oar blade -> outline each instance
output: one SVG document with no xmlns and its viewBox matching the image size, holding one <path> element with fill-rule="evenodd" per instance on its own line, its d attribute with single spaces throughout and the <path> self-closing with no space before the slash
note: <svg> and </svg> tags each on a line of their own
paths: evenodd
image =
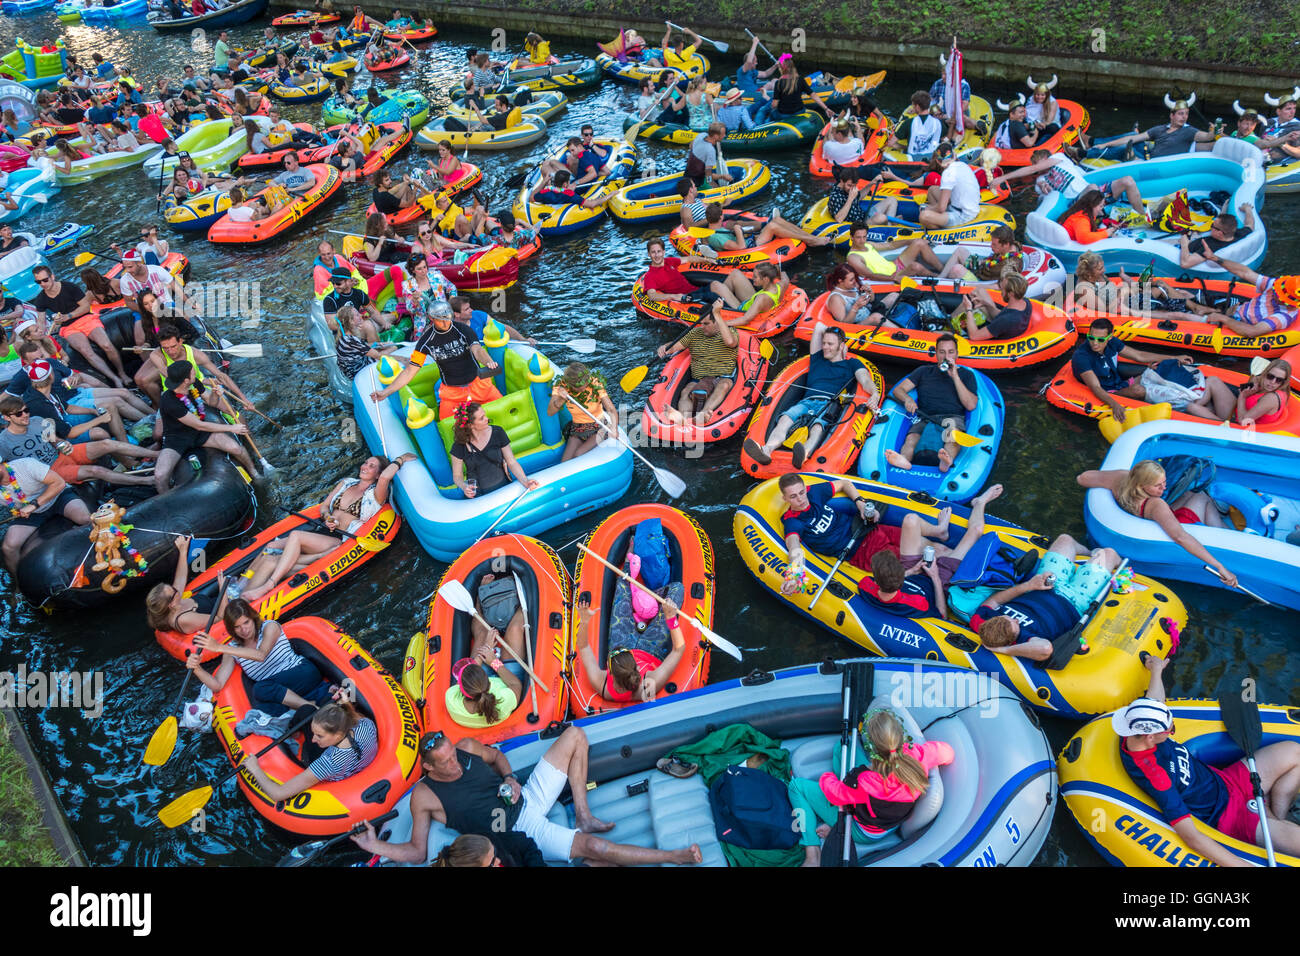
<svg viewBox="0 0 1300 956">
<path fill-rule="evenodd" d="M 977 447 L 982 444 L 982 439 L 960 430 L 953 430 L 951 438 L 957 445 L 964 447 Z"/>
<path fill-rule="evenodd" d="M 1233 742 L 1247 754 L 1254 754 L 1262 745 L 1262 726 L 1254 693 L 1254 681 L 1241 675 L 1226 674 L 1218 687 L 1218 698 L 1221 716 L 1227 732 Z"/>
<path fill-rule="evenodd" d="M 436 593 L 455 609 L 467 613 L 474 613 L 474 601 L 462 582 L 450 578 L 442 584 Z"/>
<path fill-rule="evenodd" d="M 569 348 L 581 354 L 593 354 L 596 349 L 596 341 L 592 338 L 580 338 L 570 340 L 567 344 Z"/>
<path fill-rule="evenodd" d="M 87 252 L 83 252 L 74 257 L 74 265 L 78 267 L 84 266 L 91 262 L 94 258 L 94 254 Z"/>
<path fill-rule="evenodd" d="M 174 750 L 178 735 L 178 721 L 174 715 L 169 715 L 155 731 L 148 743 L 143 759 L 144 764 L 151 766 L 161 766 L 169 760 Z"/>
<path fill-rule="evenodd" d="M 631 393 L 642 383 L 649 371 L 648 365 L 642 365 L 629 370 L 620 380 L 620 387 L 626 393 Z"/>
<path fill-rule="evenodd" d="M 653 473 L 658 483 L 671 498 L 678 498 L 685 494 L 686 488 L 685 482 L 677 475 L 663 468 L 653 467 Z"/>
<path fill-rule="evenodd" d="M 162 824 L 170 829 L 186 824 L 192 819 L 195 812 L 205 806 L 213 794 L 213 789 L 209 784 L 188 792 L 175 799 L 159 811 L 158 817 Z"/>
<path fill-rule="evenodd" d="M 237 344 L 221 350 L 224 354 L 231 355 L 242 358 L 259 358 L 263 357 L 263 346 L 259 343 L 245 343 L 241 344 Z"/>
<path fill-rule="evenodd" d="M 743 659 L 741 650 L 730 641 L 722 637 L 701 621 L 691 619 L 703 636 L 715 647 L 738 661 Z"/>
<path fill-rule="evenodd" d="M 294 848 L 276 863 L 276 868 L 292 868 L 305 866 L 313 861 L 327 848 L 334 842 L 323 839 L 299 846 Z"/>
<path fill-rule="evenodd" d="M 722 41 L 711 40 L 711 41 L 718 51 L 725 54 L 730 50 L 730 44 Z"/>
</svg>

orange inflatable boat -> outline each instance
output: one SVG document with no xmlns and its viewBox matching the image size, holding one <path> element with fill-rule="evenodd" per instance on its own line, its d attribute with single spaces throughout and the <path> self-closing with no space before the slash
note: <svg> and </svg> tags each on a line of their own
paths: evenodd
<svg viewBox="0 0 1300 956">
<path fill-rule="evenodd" d="M 736 327 L 760 338 L 775 336 L 790 327 L 808 307 L 807 293 L 792 282 L 782 291 L 782 297 L 775 308 L 759 315 L 756 319 Z M 645 315 L 684 325 L 694 324 L 710 307 L 698 303 L 671 301 L 656 301 L 643 289 L 643 276 L 633 285 L 632 300 L 637 310 Z M 742 310 L 723 308 L 722 313 L 725 321 L 736 318 L 743 314 Z"/>
<path fill-rule="evenodd" d="M 207 237 L 210 242 L 229 244 L 256 244 L 273 239 L 320 208 L 338 189 L 342 181 L 341 175 L 335 167 L 321 164 L 300 167 L 315 176 L 315 185 L 303 196 L 294 198 L 287 204 L 264 219 L 252 221 L 236 221 L 231 219 L 229 212 L 210 227 Z M 268 186 L 257 194 L 261 194 L 272 187 Z"/>
<path fill-rule="evenodd" d="M 753 266 L 765 261 L 779 264 L 798 257 L 806 251 L 806 244 L 800 239 L 776 238 L 757 246 L 739 250 L 717 252 L 717 264 L 728 266 Z M 681 255 L 692 255 L 697 242 L 712 235 L 714 230 L 703 227 L 687 227 L 679 225 L 669 233 L 669 241 Z M 727 219 L 766 224 L 769 218 L 750 212 L 737 209 L 726 209 L 723 214 Z"/>
<path fill-rule="evenodd" d="M 670 422 L 665 415 L 666 410 L 677 405 L 684 387 L 691 382 L 691 357 L 688 351 L 682 351 L 669 360 L 652 390 L 642 414 L 642 431 L 661 445 L 679 447 L 726 440 L 736 434 L 743 425 L 761 396 L 767 380 L 769 361 L 762 355 L 760 339 L 750 332 L 738 331 L 737 373 L 732 386 L 708 422 L 703 424 Z"/>
</svg>

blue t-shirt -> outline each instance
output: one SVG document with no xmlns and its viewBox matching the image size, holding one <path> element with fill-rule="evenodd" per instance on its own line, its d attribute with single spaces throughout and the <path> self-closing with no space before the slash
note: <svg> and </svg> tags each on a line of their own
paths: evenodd
<svg viewBox="0 0 1300 956">
<path fill-rule="evenodd" d="M 1076 346 L 1071 359 L 1071 367 L 1075 376 L 1081 380 L 1084 372 L 1091 371 L 1095 373 L 1102 389 L 1109 392 L 1126 387 L 1127 379 L 1118 371 L 1118 356 L 1124 347 L 1124 342 L 1113 336 L 1107 343 L 1102 354 L 1096 353 L 1085 338 Z"/>
<path fill-rule="evenodd" d="M 751 96 L 756 96 L 760 86 L 759 71 L 756 67 L 751 70 L 737 69 L 735 76 L 736 85 L 745 94 Z"/>
<path fill-rule="evenodd" d="M 835 397 L 854 377 L 858 369 L 863 367 L 862 361 L 851 355 L 840 361 L 831 362 L 819 351 L 812 353 L 805 383 L 808 397 Z"/>
<path fill-rule="evenodd" d="M 787 511 L 782 515 L 784 535 L 797 534 L 805 547 L 823 554 L 837 554 L 847 546 L 851 539 L 853 524 L 853 514 L 833 507 L 831 501 L 835 494 L 833 483 L 823 482 L 808 488 L 809 508 L 801 512 Z M 844 503 L 853 507 L 846 497 Z"/>
<path fill-rule="evenodd" d="M 595 170 L 598 174 L 604 160 L 589 149 L 583 151 L 583 153 L 578 162 L 578 168 L 576 174 L 576 178 L 580 179 L 589 172 Z"/>
<path fill-rule="evenodd" d="M 1023 643 L 1033 638 L 1041 638 L 1051 641 L 1072 627 L 1079 618 L 1079 614 L 1069 600 L 1051 591 L 1029 591 L 1012 601 L 1001 605 L 995 609 L 987 605 L 981 606 L 970 621 L 972 629 L 977 630 L 984 620 L 1004 615 L 1018 622 L 1021 628 L 1017 643 Z"/>
<path fill-rule="evenodd" d="M 1226 785 L 1212 769 L 1182 746 L 1169 738 L 1150 750 L 1131 753 L 1119 742 L 1121 760 L 1124 768 L 1141 789 L 1154 799 L 1168 823 L 1174 824 L 1190 815 L 1213 827 L 1228 806 L 1229 795 Z"/>
<path fill-rule="evenodd" d="M 87 112 L 87 119 L 93 125 L 105 125 L 111 122 L 115 118 L 116 114 L 115 110 L 111 107 L 104 105 L 93 107 Z"/>
<path fill-rule="evenodd" d="M 491 316 L 483 310 L 473 310 L 471 314 L 469 325 L 480 340 L 483 338 L 487 322 L 490 320 Z"/>
</svg>

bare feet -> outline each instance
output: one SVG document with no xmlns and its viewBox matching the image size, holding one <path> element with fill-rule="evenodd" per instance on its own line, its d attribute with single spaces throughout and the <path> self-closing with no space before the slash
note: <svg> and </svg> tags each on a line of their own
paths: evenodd
<svg viewBox="0 0 1300 956">
<path fill-rule="evenodd" d="M 937 538 L 946 539 L 949 533 L 949 526 L 952 513 L 951 507 L 945 507 L 936 518 Z"/>
<path fill-rule="evenodd" d="M 902 456 L 899 452 L 892 450 L 885 450 L 885 457 L 888 464 L 893 467 L 902 470 L 911 470 L 912 466 L 912 462 Z"/>
<path fill-rule="evenodd" d="M 941 473 L 946 473 L 951 467 L 953 463 L 953 458 L 946 448 L 941 448 L 937 454 L 939 464 L 938 466 Z"/>
<path fill-rule="evenodd" d="M 987 489 L 984 493 L 974 499 L 972 503 L 986 506 L 1001 495 L 1003 491 L 1003 485 L 999 484 L 995 484 Z"/>
<path fill-rule="evenodd" d="M 611 831 L 616 824 L 603 821 L 590 814 L 577 818 L 578 829 L 585 833 L 603 833 Z M 688 851 L 678 851 L 684 853 Z"/>
<path fill-rule="evenodd" d="M 681 865 L 690 865 L 702 863 L 702 852 L 697 844 L 692 844 L 689 848 L 672 852 L 672 862 Z"/>
</svg>

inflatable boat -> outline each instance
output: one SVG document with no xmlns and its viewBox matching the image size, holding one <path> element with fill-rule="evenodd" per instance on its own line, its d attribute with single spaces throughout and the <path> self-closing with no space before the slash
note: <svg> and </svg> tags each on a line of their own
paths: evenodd
<svg viewBox="0 0 1300 956">
<path fill-rule="evenodd" d="M 401 371 L 395 362 L 386 359 L 361 369 L 353 383 L 354 413 L 369 448 L 392 459 L 409 451 L 420 458 L 403 466 L 394 483 L 396 501 L 423 548 L 437 560 L 452 561 L 489 528 L 535 535 L 620 499 L 631 485 L 634 460 L 629 447 L 605 437 L 593 451 L 561 463 L 564 442 L 562 427 L 572 419 L 566 409 L 555 415 L 546 414 L 555 370 L 546 357 L 525 343 L 510 341 L 499 328 L 490 324 L 482 343 L 501 369 L 493 380 L 504 397 L 483 406 L 490 420 L 510 433 L 512 451 L 526 474 L 542 486 L 524 495 L 517 481 L 467 500 L 452 480 L 450 456 L 454 418 L 437 419 L 439 373 L 436 363 L 428 362 L 409 386 L 376 406 L 369 395 L 393 381 Z M 403 347 L 398 354 L 409 356 L 412 347 Z"/>
<path fill-rule="evenodd" d="M 683 350 L 668 360 L 652 388 L 641 417 L 642 433 L 656 441 L 656 447 L 698 448 L 704 443 L 722 441 L 734 436 L 743 426 L 761 397 L 767 381 L 769 364 L 760 347 L 760 340 L 751 333 L 737 329 L 737 372 L 732 386 L 706 424 L 670 422 L 666 414 L 669 408 L 677 409 L 684 388 L 693 381 L 690 352 Z"/>
<path fill-rule="evenodd" d="M 624 222 L 641 223 L 673 218 L 679 215 L 684 201 L 676 188 L 682 177 L 677 173 L 631 182 L 618 190 L 611 196 L 608 205 L 609 214 Z M 698 199 L 706 204 L 716 202 L 726 206 L 755 197 L 766 190 L 772 177 L 766 164 L 751 158 L 727 161 L 728 172 L 733 177 L 731 182 L 699 190 Z"/>
<path fill-rule="evenodd" d="M 425 95 L 413 90 L 381 90 L 379 95 L 385 101 L 371 109 L 367 107 L 349 108 L 335 96 L 326 100 L 322 109 L 322 121 L 326 126 L 365 120 L 375 123 L 400 122 L 404 118 L 409 118 L 412 131 L 418 129 L 428 120 L 430 104 Z M 352 94 L 362 100 L 364 91 L 354 90 Z"/>
<path fill-rule="evenodd" d="M 250 477 L 221 453 L 206 448 L 190 459 L 180 461 L 175 472 L 176 485 L 171 490 L 128 505 L 120 527 L 131 526 L 120 549 L 125 558 L 128 547 L 135 550 L 145 566 L 129 559 L 122 573 L 92 569 L 97 560 L 89 535 L 92 526 L 76 527 L 62 517 L 50 518 L 30 539 L 18 564 L 17 585 L 28 600 L 41 607 L 86 609 L 101 606 L 125 587 L 125 592 L 144 592 L 160 581 L 170 580 L 177 554 L 173 538 L 179 533 L 210 541 L 204 548 L 210 565 L 224 542 L 245 532 L 255 517 L 256 505 Z M 72 486 L 82 496 L 93 514 L 98 504 L 96 482 Z M 105 500 L 127 500 L 128 489 L 115 489 L 101 496 Z"/>
<path fill-rule="evenodd" d="M 557 91 L 549 91 L 536 94 L 526 91 L 527 95 L 522 92 L 508 98 L 513 101 L 511 106 L 519 106 L 524 117 L 536 117 L 549 122 L 568 107 L 568 97 Z M 477 114 L 468 106 L 466 97 L 451 103 L 448 107 L 445 116 L 456 118 L 467 124 L 478 120 Z M 487 110 L 482 111 L 487 115 Z"/>
<path fill-rule="evenodd" d="M 776 307 L 735 328 L 761 338 L 770 338 L 787 330 L 808 308 L 807 293 L 792 281 L 783 288 Z M 637 311 L 646 316 L 682 325 L 692 325 L 711 308 L 697 303 L 668 300 L 654 300 L 643 287 L 643 276 L 633 284 L 632 301 Z M 725 322 L 741 317 L 743 310 L 724 307 L 721 314 Z M 723 278 L 730 267 L 720 266 L 718 278 Z M 706 284 L 710 279 L 706 270 L 701 283 Z M 686 271 L 694 272 L 699 267 L 689 266 Z"/>
<path fill-rule="evenodd" d="M 1047 669 L 1042 662 L 998 654 L 981 646 L 977 634 L 962 624 L 931 617 L 906 617 L 883 610 L 858 589 L 859 582 L 870 575 L 844 561 L 811 610 L 812 595 L 804 590 L 788 596 L 780 592 L 788 561 L 781 516 L 787 508 L 775 479 L 753 487 L 741 501 L 733 522 L 737 548 L 750 571 L 771 594 L 801 615 L 876 654 L 946 661 L 992 675 L 1039 710 L 1071 718 L 1088 717 L 1127 703 L 1144 692 L 1150 676 L 1138 657 L 1142 651 L 1165 658 L 1172 652 L 1172 634 L 1186 624 L 1186 612 L 1178 598 L 1159 582 L 1137 575 L 1133 589 L 1123 595 L 1113 592 L 1082 631 L 1081 644 L 1060 670 Z M 877 506 L 883 523 L 898 526 L 909 511 L 932 521 L 947 504 L 925 494 L 850 476 L 849 480 Z M 1050 540 L 997 517 L 986 517 L 986 532 L 997 535 L 996 547 L 1019 559 L 1026 551 L 1041 555 Z M 809 590 L 821 586 L 836 558 L 806 550 Z M 970 509 L 953 504 L 949 545 L 955 545 L 965 531 Z M 805 483 L 834 479 L 838 476 L 807 474 Z M 832 499 L 842 508 L 851 508 L 848 497 Z"/>
<path fill-rule="evenodd" d="M 866 662 L 870 707 L 888 707 L 898 713 L 914 743 L 942 740 L 954 748 L 954 762 L 931 772 L 928 793 L 895 831 L 869 845 L 857 844 L 857 866 L 1029 866 L 1047 837 L 1057 797 L 1056 773 L 1049 744 L 1034 716 L 995 682 L 946 663 L 885 659 Z M 657 759 L 694 743 L 724 724 L 744 723 L 777 740 L 790 754 L 792 776 L 816 780 L 825 772 L 839 773 L 843 703 L 841 662 L 754 672 L 747 677 L 576 721 L 589 740 L 588 779 L 596 784 L 588 793 L 592 813 L 616 825 L 606 839 L 667 850 L 699 844 L 705 866 L 727 866 L 714 822 L 709 786 L 700 774 L 681 779 L 657 771 Z M 554 731 L 533 731 L 501 744 L 513 770 L 525 779 L 554 740 Z M 400 843 L 410 839 L 411 821 L 408 797 L 397 803 L 398 817 L 381 831 L 381 839 Z M 434 822 L 429 833 L 428 858 L 433 859 L 458 833 Z M 562 826 L 573 827 L 573 807 L 566 801 L 552 808 L 549 819 Z"/>
<path fill-rule="evenodd" d="M 43 169 L 32 167 L 25 167 L 9 174 L 6 188 L 10 194 L 10 199 L 16 202 L 16 208 L 11 210 L 0 208 L 0 223 L 12 223 L 22 218 L 38 203 L 42 204 L 59 191 L 62 187 L 56 180 L 53 169 Z"/>
<path fill-rule="evenodd" d="M 869 226 L 867 238 L 873 243 L 890 242 L 905 239 L 925 238 L 935 244 L 951 245 L 990 241 L 993 231 L 1002 224 L 1015 230 L 1016 222 L 1013 214 L 998 206 L 982 202 L 974 219 L 960 226 L 950 228 L 925 230 L 918 225 L 900 220 L 895 220 L 885 224 Z M 813 204 L 800 222 L 800 227 L 809 233 L 830 236 L 835 246 L 842 251 L 847 251 L 850 243 L 850 223 L 836 221 L 827 208 L 827 201 L 824 197 Z M 1035 244 L 1042 246 L 1047 245 L 1035 240 Z"/>
<path fill-rule="evenodd" d="M 900 451 L 914 420 L 893 398 L 885 400 L 862 444 L 857 470 L 860 476 L 928 494 L 946 501 L 965 504 L 982 489 L 993 469 L 1003 432 L 1005 409 L 1002 395 L 992 380 L 982 372 L 972 369 L 977 383 L 977 406 L 967 414 L 963 430 L 970 439 L 958 441 L 958 453 L 948 469 L 941 472 L 937 459 L 938 443 L 941 439 L 938 426 L 932 427 L 933 437 L 923 433 L 916 456 L 925 458 L 924 463 L 914 461 L 911 469 L 896 468 L 886 461 L 885 451 Z M 908 389 L 908 396 L 915 402 L 915 389 Z"/>
<path fill-rule="evenodd" d="M 575 189 L 576 202 L 561 204 L 549 204 L 530 199 L 531 192 L 543 181 L 540 166 L 529 174 L 514 201 L 513 212 L 518 223 L 537 232 L 544 238 L 564 236 L 595 225 L 605 218 L 606 210 L 603 203 L 590 207 L 582 206 L 582 200 L 599 201 L 609 196 L 627 183 L 637 160 L 635 147 L 620 140 L 606 139 L 595 139 L 592 144 L 608 149 L 609 155 L 595 179 Z M 563 163 L 568 146 L 562 146 L 550 158 Z"/>
<path fill-rule="evenodd" d="M 1065 285 L 1067 278 L 1066 270 L 1060 260 L 1050 253 L 1032 246 L 1021 246 L 1022 259 L 1021 274 L 1027 282 L 1027 298 L 1048 299 Z M 931 249 L 940 262 L 945 262 L 960 249 L 968 256 L 975 255 L 986 257 L 991 254 L 991 243 L 987 241 L 964 241 L 959 244 L 941 243 L 932 244 Z M 945 289 L 955 283 L 970 287 L 989 289 L 997 288 L 996 280 L 971 279 L 969 269 L 966 278 L 959 280 L 930 280 L 926 277 L 919 276 L 913 277 L 927 288 Z M 879 251 L 884 258 L 894 261 L 907 247 L 897 247 Z"/>
<path fill-rule="evenodd" d="M 1138 787 L 1121 763 L 1120 739 L 1112 728 L 1110 714 L 1089 722 L 1064 746 L 1057 760 L 1061 794 L 1087 840 L 1111 865 L 1142 867 L 1203 867 L 1215 865 L 1188 847 L 1167 821 L 1152 798 Z M 1217 700 L 1167 700 L 1176 724 L 1172 738 L 1196 757 L 1220 769 L 1244 757 L 1225 729 Z M 1259 704 L 1263 746 L 1281 742 L 1300 743 L 1300 708 Z M 1197 830 L 1231 853 L 1260 867 L 1268 865 L 1265 848 L 1235 839 L 1193 817 Z M 1300 867 L 1300 858 L 1278 851 L 1275 858 L 1278 866 Z"/>
<path fill-rule="evenodd" d="M 283 623 L 284 634 L 295 652 L 315 664 L 323 677 L 334 683 L 351 682 L 356 709 L 376 724 L 379 747 L 374 759 L 359 772 L 336 782 L 320 782 L 289 800 L 271 800 L 247 770 L 238 773 L 239 787 L 261 817 L 279 829 L 299 835 L 321 837 L 342 834 L 356 824 L 390 810 L 421 773 L 418 749 L 420 726 L 415 708 L 400 685 L 364 648 L 327 619 L 306 616 Z M 233 766 L 247 753 L 258 753 L 274 740 L 253 731 L 240 738 L 235 729 L 251 708 L 252 680 L 238 667 L 215 697 L 212 727 Z M 307 765 L 299 759 L 301 738 L 297 735 L 258 758 L 261 769 L 274 781 L 282 783 L 298 775 Z"/>
<path fill-rule="evenodd" d="M 662 61 L 662 48 L 645 48 L 634 58 L 628 57 L 622 62 L 604 50 L 596 55 L 595 60 L 602 70 L 617 81 L 637 86 L 645 79 L 651 79 L 657 88 L 670 79 L 688 79 L 706 75 L 711 62 L 698 52 L 686 60 L 683 67 L 647 66 L 644 61 L 650 57 Z"/>
<path fill-rule="evenodd" d="M 571 58 L 557 63 L 501 71 L 501 80 L 495 89 L 485 92 L 510 94 L 521 88 L 526 87 L 535 93 L 557 90 L 569 95 L 598 87 L 603 79 L 600 68 L 592 58 Z M 447 95 L 454 101 L 464 96 L 465 88 L 463 82 L 453 87 Z"/>
<path fill-rule="evenodd" d="M 1273 604 L 1300 610 L 1300 437 L 1253 433 L 1201 423 L 1152 421 L 1126 431 L 1111 446 L 1100 470 L 1129 469 L 1139 461 L 1179 455 L 1210 459 L 1215 463 L 1215 476 L 1206 493 L 1227 511 L 1224 529 L 1197 523 L 1180 526 L 1237 576 L 1240 584 Z M 1101 545 L 1115 549 L 1142 572 L 1205 586 L 1223 587 L 1217 575 L 1165 534 L 1156 522 L 1134 516 L 1120 507 L 1109 489 L 1089 489 L 1085 499 L 1085 519 L 1089 534 Z"/>
<path fill-rule="evenodd" d="M 178 152 L 188 152 L 199 169 L 207 171 L 225 170 L 248 150 L 247 139 L 242 120 L 237 123 L 234 119 L 226 118 L 198 124 L 176 138 Z M 159 152 L 145 160 L 142 169 L 152 182 L 164 181 L 173 173 L 179 162 L 179 156 Z M 249 117 L 265 134 L 270 128 L 270 119 L 263 117 Z"/>
<path fill-rule="evenodd" d="M 1226 210 L 1236 215 L 1243 204 L 1253 204 L 1257 214 L 1262 210 L 1265 196 L 1265 178 L 1260 150 L 1252 144 L 1226 137 L 1216 141 L 1212 150 L 1117 164 L 1087 173 L 1083 180 L 1092 186 L 1102 186 L 1122 176 L 1131 176 L 1148 204 L 1185 189 L 1192 200 L 1206 199 L 1215 193 L 1227 193 Z M 1043 197 L 1036 210 L 1028 214 L 1025 225 L 1025 240 L 1058 256 L 1068 270 L 1073 271 L 1082 252 L 1100 253 L 1109 271 L 1124 267 L 1135 274 L 1152 265 L 1157 276 L 1177 276 L 1185 272 L 1208 279 L 1226 279 L 1232 276 L 1213 262 L 1206 261 L 1189 270 L 1181 267 L 1179 233 L 1162 231 L 1155 226 L 1120 227 L 1113 235 L 1085 245 L 1070 238 L 1062 224 L 1057 221 L 1072 202 L 1057 190 Z M 1267 253 L 1267 230 L 1259 215 L 1253 231 L 1220 249 L 1218 255 L 1258 269 Z M 1117 210 L 1128 211 L 1127 203 L 1121 203 Z"/>
<path fill-rule="evenodd" d="M 721 144 L 726 150 L 736 152 L 765 152 L 798 147 L 813 139 L 824 122 L 822 114 L 812 110 L 804 110 L 788 120 L 767 122 L 748 129 L 729 130 Z M 637 116 L 624 116 L 623 125 L 625 131 L 638 123 L 637 136 L 651 140 L 689 146 L 703 132 L 684 125 L 654 122 L 641 122 Z"/>
<path fill-rule="evenodd" d="M 323 164 L 315 164 L 301 168 L 315 177 L 315 185 L 303 195 L 293 197 L 290 202 L 263 219 L 250 221 L 233 221 L 226 213 L 208 229 L 208 241 L 215 243 L 251 245 L 271 240 L 309 216 L 323 205 L 338 189 L 342 182 L 341 175 L 336 167 Z M 265 188 L 255 195 L 261 195 Z"/>
</svg>

